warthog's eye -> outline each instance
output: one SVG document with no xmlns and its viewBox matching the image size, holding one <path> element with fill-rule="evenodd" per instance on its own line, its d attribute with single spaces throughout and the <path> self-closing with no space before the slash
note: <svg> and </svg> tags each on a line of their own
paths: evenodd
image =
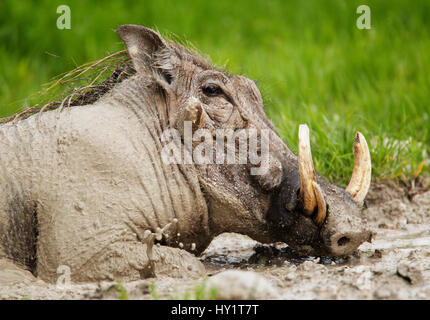
<svg viewBox="0 0 430 320">
<path fill-rule="evenodd" d="M 219 95 L 223 94 L 223 90 L 217 85 L 212 83 L 210 83 L 203 86 L 202 91 L 206 96 L 211 97 L 219 96 Z"/>
</svg>

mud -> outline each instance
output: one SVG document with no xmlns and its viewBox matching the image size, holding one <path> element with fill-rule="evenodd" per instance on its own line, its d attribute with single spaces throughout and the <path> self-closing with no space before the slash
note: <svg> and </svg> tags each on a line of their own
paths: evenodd
<svg viewBox="0 0 430 320">
<path fill-rule="evenodd" d="M 206 276 L 197 280 L 193 279 L 162 277 L 124 283 L 108 282 L 85 284 L 70 284 L 59 276 L 58 284 L 48 284 L 36 278 L 29 272 L 23 270 L 6 260 L 0 260 L 0 298 L 5 299 L 187 299 L 218 298 L 233 299 L 430 299 L 430 192 L 427 181 L 421 181 L 408 185 L 391 181 L 373 183 L 365 204 L 366 208 L 363 213 L 373 233 L 372 243 L 364 242 L 352 256 L 331 258 L 323 257 L 301 257 L 284 244 L 262 245 L 247 237 L 236 234 L 223 234 L 214 240 L 201 257 L 207 271 Z"/>
</svg>

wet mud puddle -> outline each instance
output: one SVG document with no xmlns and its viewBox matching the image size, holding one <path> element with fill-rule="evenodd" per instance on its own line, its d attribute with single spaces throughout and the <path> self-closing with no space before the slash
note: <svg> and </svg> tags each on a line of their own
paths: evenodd
<svg viewBox="0 0 430 320">
<path fill-rule="evenodd" d="M 318 263 L 326 265 L 343 264 L 348 261 L 348 257 L 335 257 L 331 258 L 327 257 L 300 256 L 286 244 L 282 243 L 277 243 L 269 245 L 259 243 L 246 236 L 233 233 L 224 233 L 213 240 L 209 247 L 205 251 L 200 260 L 205 264 L 206 268 L 213 269 L 222 269 L 239 268 L 243 269 L 269 266 L 298 265 L 306 261 L 313 261 L 318 259 Z"/>
<path fill-rule="evenodd" d="M 318 263 L 326 265 L 356 265 L 367 259 L 356 259 L 359 258 L 374 258 L 382 256 L 382 252 L 397 251 L 410 252 L 418 250 L 430 253 L 430 225 L 406 225 L 403 230 L 380 230 L 374 237 L 371 243 L 367 242 L 363 244 L 359 247 L 358 252 L 351 257 L 315 257 L 311 256 L 305 257 L 298 255 L 285 244 L 279 243 L 268 245 L 261 244 L 246 236 L 233 233 L 224 233 L 215 239 L 202 255 L 201 260 L 205 265 L 211 268 L 242 268 L 262 266 L 266 266 L 299 265 L 304 262 L 319 259 Z"/>
<path fill-rule="evenodd" d="M 398 248 L 401 249 L 409 249 L 420 248 L 430 250 L 430 226 L 426 225 L 422 226 L 418 225 L 407 225 L 405 230 L 388 230 L 381 234 L 372 242 L 374 247 L 380 250 L 386 250 Z"/>
<path fill-rule="evenodd" d="M 371 243 L 363 243 L 353 255 L 346 257 L 329 258 L 323 257 L 297 257 L 285 244 L 263 245 L 249 238 L 236 234 L 223 234 L 214 240 L 204 253 L 201 259 L 207 269 L 209 275 L 218 273 L 223 270 L 234 268 L 256 271 L 272 281 L 279 289 L 281 299 L 430 299 L 430 224 L 409 224 L 398 230 L 378 228 Z"/>
</svg>

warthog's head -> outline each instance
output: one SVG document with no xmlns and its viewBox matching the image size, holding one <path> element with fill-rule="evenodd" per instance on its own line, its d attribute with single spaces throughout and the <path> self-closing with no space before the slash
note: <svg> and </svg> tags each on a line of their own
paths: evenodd
<svg viewBox="0 0 430 320">
<path fill-rule="evenodd" d="M 308 127 L 302 124 L 299 130 L 299 151 L 297 156 L 289 149 L 276 132 L 265 112 L 261 95 L 255 83 L 244 76 L 231 75 L 216 69 L 198 55 L 180 45 L 162 38 L 157 32 L 141 26 L 123 25 L 116 31 L 124 41 L 137 73 L 152 80 L 163 98 L 165 128 L 177 130 L 179 142 L 187 154 L 181 160 L 196 168 L 209 211 L 209 229 L 212 236 L 224 232 L 234 232 L 246 234 L 262 242 L 282 241 L 296 249 L 309 254 L 334 255 L 349 254 L 370 237 L 360 214 L 362 204 L 370 183 L 370 157 L 365 138 L 358 132 L 355 138 L 355 165 L 352 178 L 346 190 L 329 183 L 314 171 L 310 149 Z"/>
</svg>

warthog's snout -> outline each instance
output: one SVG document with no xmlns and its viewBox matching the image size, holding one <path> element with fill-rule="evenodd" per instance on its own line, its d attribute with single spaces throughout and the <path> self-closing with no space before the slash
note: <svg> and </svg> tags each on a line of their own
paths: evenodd
<svg viewBox="0 0 430 320">
<path fill-rule="evenodd" d="M 325 239 L 325 244 L 330 254 L 335 256 L 339 256 L 348 254 L 352 252 L 358 248 L 363 242 L 368 241 L 371 235 L 370 231 L 364 229 L 362 230 L 353 231 L 345 232 L 339 232 Z"/>
<path fill-rule="evenodd" d="M 347 192 L 337 187 L 334 192 L 327 191 L 328 211 L 327 218 L 321 228 L 322 252 L 328 255 L 337 256 L 349 254 L 356 250 L 364 241 L 369 241 L 371 237 L 371 233 L 367 227 L 366 223 L 362 217 L 361 207 L 354 202 Z"/>
<path fill-rule="evenodd" d="M 294 248 L 304 253 L 334 256 L 350 254 L 363 242 L 370 240 L 371 233 L 367 228 L 361 214 L 361 207 L 370 186 L 371 172 L 370 156 L 366 141 L 361 133 L 357 133 L 354 142 L 354 151 L 355 157 L 353 173 L 349 184 L 345 190 L 329 183 L 315 172 L 312 159 L 309 138 L 309 131 L 306 125 L 301 125 L 299 129 L 298 156 L 297 162 L 298 170 L 292 170 L 287 173 L 278 194 L 274 196 L 273 205 L 267 216 L 277 235 Z"/>
</svg>

